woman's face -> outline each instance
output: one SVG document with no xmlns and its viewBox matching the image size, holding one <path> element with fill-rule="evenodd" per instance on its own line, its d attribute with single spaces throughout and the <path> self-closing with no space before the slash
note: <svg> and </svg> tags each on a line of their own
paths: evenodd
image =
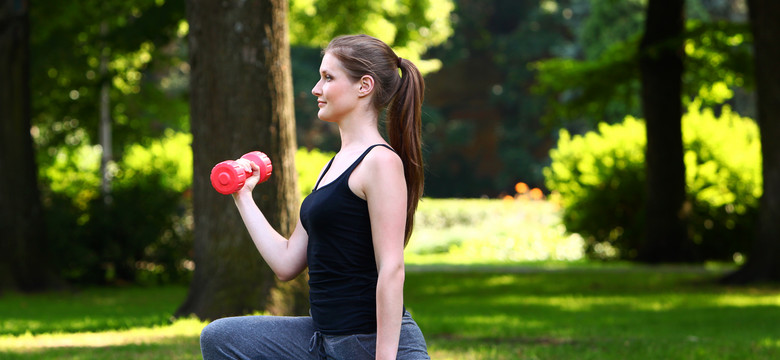
<svg viewBox="0 0 780 360">
<path fill-rule="evenodd" d="M 312 94 L 317 97 L 318 105 L 319 109 L 318 116 L 323 121 L 335 122 L 349 115 L 353 110 L 357 108 L 359 91 L 359 82 L 353 82 L 348 76 L 340 61 L 334 56 L 327 52 L 322 59 L 320 70 L 320 79 L 316 84 L 312 90 Z"/>
</svg>

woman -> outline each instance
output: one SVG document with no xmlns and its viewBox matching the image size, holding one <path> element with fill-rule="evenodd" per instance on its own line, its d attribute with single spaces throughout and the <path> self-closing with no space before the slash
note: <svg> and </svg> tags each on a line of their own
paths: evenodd
<svg viewBox="0 0 780 360">
<path fill-rule="evenodd" d="M 336 37 L 323 52 L 319 80 L 312 91 L 318 102 L 320 120 L 337 123 L 341 138 L 341 149 L 323 170 L 313 191 L 302 203 L 299 222 L 288 240 L 271 227 L 254 202 L 251 193 L 258 180 L 257 175 L 247 180 L 245 186 L 233 195 L 237 207 L 258 250 L 279 279 L 289 281 L 309 267 L 311 317 L 288 317 L 254 316 L 219 319 L 208 325 L 200 335 L 203 358 L 280 359 L 429 359 L 422 333 L 403 305 L 404 268 L 403 251 L 412 231 L 414 213 L 423 189 L 423 173 L 420 133 L 420 117 L 424 86 L 423 78 L 414 64 L 397 56 L 388 45 L 373 37 L 359 35 Z M 377 130 L 380 114 L 385 107 L 389 145 Z M 260 171 L 258 165 L 241 159 L 242 166 Z"/>
</svg>

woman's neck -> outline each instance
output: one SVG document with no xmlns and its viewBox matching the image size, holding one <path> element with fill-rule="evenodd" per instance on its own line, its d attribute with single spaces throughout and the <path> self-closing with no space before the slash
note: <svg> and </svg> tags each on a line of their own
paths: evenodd
<svg viewBox="0 0 780 360">
<path fill-rule="evenodd" d="M 369 114 L 363 117 L 354 117 L 347 121 L 343 121 L 338 123 L 341 140 L 341 151 L 349 152 L 355 149 L 363 149 L 370 145 L 385 142 L 378 129 L 378 116 Z"/>
</svg>

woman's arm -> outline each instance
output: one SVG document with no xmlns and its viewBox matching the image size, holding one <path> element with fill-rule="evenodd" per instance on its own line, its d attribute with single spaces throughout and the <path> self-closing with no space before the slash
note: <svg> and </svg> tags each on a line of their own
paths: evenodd
<svg viewBox="0 0 780 360">
<path fill-rule="evenodd" d="M 280 280 L 285 281 L 292 280 L 304 270 L 307 265 L 306 252 L 308 236 L 299 219 L 289 239 L 285 238 L 272 227 L 260 210 L 252 197 L 252 192 L 259 179 L 259 167 L 255 164 L 241 158 L 238 162 L 247 169 L 251 166 L 254 172 L 252 176 L 246 180 L 244 187 L 237 192 L 233 194 L 234 201 L 256 247 L 266 262 Z"/>
<path fill-rule="evenodd" d="M 372 230 L 373 242 L 378 273 L 378 278 L 376 294 L 377 330 L 376 359 L 395 359 L 399 342 L 403 308 L 403 288 L 405 276 L 403 254 L 404 244 L 407 194 L 403 168 L 400 158 L 388 149 L 377 148 L 364 159 L 365 168 L 360 171 L 360 184 L 368 204 Z"/>
</svg>

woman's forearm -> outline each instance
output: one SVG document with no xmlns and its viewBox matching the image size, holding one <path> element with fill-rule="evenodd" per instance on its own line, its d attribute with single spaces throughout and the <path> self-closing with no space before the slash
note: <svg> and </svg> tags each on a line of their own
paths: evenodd
<svg viewBox="0 0 780 360">
<path fill-rule="evenodd" d="M 234 195 L 235 203 L 247 229 L 256 247 L 266 262 L 280 280 L 286 281 L 295 278 L 305 267 L 305 253 L 300 250 L 300 246 L 291 246 L 292 237 L 289 241 L 275 230 L 260 211 L 250 193 Z M 297 227 L 292 236 L 300 235 Z"/>
<path fill-rule="evenodd" d="M 405 274 L 403 263 L 396 265 L 389 269 L 380 269 L 377 284 L 377 332 L 376 359 L 395 359 L 397 352 L 399 341 L 403 313 L 403 287 Z"/>
</svg>

